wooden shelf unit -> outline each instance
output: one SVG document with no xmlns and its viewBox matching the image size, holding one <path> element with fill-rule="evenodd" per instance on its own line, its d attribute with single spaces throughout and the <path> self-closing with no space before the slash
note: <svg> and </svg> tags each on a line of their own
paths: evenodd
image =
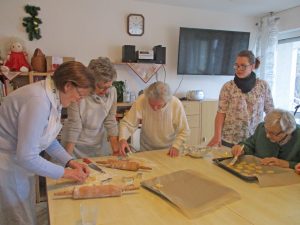
<svg viewBox="0 0 300 225">
<path fill-rule="evenodd" d="M 29 83 L 33 83 L 34 81 L 34 77 L 41 77 L 52 76 L 53 74 L 53 72 L 38 72 L 30 71 L 28 74 L 29 79 Z"/>
<path fill-rule="evenodd" d="M 44 77 L 53 75 L 53 72 L 39 72 L 31 71 L 29 72 L 21 72 L 16 76 L 10 79 L 0 72 L 0 76 L 4 77 L 4 83 L 6 87 L 6 95 L 8 94 L 19 87 L 23 86 L 27 84 L 34 83 L 35 81 L 35 77 Z M 28 81 L 27 79 L 20 82 L 20 78 L 28 78 Z"/>
</svg>

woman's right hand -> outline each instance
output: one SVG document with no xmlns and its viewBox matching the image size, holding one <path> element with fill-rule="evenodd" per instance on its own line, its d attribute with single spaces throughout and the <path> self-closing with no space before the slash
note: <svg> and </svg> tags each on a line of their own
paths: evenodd
<svg viewBox="0 0 300 225">
<path fill-rule="evenodd" d="M 126 149 L 130 149 L 130 148 L 126 140 L 123 139 L 119 141 L 120 151 L 119 152 L 122 156 L 126 156 Z"/>
<path fill-rule="evenodd" d="M 221 145 L 221 138 L 219 137 L 214 136 L 210 141 L 207 146 L 211 147 L 216 146 L 220 147 Z"/>
<path fill-rule="evenodd" d="M 239 157 L 240 156 L 244 154 L 243 146 L 239 145 L 234 145 L 231 150 L 232 155 L 235 156 Z"/>
<path fill-rule="evenodd" d="M 89 174 L 85 172 L 80 168 L 72 169 L 66 169 L 68 168 L 64 169 L 64 173 L 63 178 L 73 179 L 80 182 L 81 183 L 83 183 L 85 181 Z"/>
</svg>

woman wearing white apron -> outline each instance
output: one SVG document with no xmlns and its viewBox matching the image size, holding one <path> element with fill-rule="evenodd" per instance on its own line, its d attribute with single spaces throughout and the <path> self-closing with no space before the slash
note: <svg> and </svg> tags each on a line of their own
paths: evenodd
<svg viewBox="0 0 300 225">
<path fill-rule="evenodd" d="M 63 177 L 83 181 L 85 180 L 89 172 L 85 165 L 75 162 L 65 151 L 56 139 L 56 137 L 61 128 L 60 117 L 62 107 L 66 107 L 72 102 L 77 102 L 83 97 L 89 95 L 94 88 L 94 77 L 85 66 L 78 62 L 69 62 L 61 65 L 55 72 L 53 76 L 53 82 L 50 78 L 18 89 L 6 97 L 0 108 L 0 204 L 0 225 L 36 225 L 35 208 L 35 194 L 34 175 L 46 176 L 55 179 Z M 60 162 L 63 166 L 54 164 L 39 155 L 44 149 L 51 157 Z M 64 166 L 67 166 L 73 169 L 65 169 Z"/>
<path fill-rule="evenodd" d="M 117 75 L 115 68 L 108 58 L 102 57 L 98 57 L 100 58 L 91 60 L 88 67 L 94 74 L 96 82 L 96 88 L 94 94 L 84 99 L 79 103 L 73 103 L 68 108 L 68 119 L 64 124 L 62 135 L 62 142 L 66 149 L 71 155 L 73 154 L 76 158 L 93 157 L 111 154 L 107 139 L 109 140 L 113 154 L 119 154 L 118 135 L 118 124 L 116 120 L 116 108 L 117 96 L 116 89 L 112 86 L 112 82 L 116 79 Z"/>
</svg>

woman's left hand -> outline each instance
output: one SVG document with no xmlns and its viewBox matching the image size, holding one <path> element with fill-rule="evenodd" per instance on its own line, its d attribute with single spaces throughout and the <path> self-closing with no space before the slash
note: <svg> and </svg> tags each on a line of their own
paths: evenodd
<svg viewBox="0 0 300 225">
<path fill-rule="evenodd" d="M 300 175 L 300 163 L 298 163 L 295 167 L 295 172 Z"/>
<path fill-rule="evenodd" d="M 172 146 L 169 150 L 168 155 L 171 157 L 175 157 L 179 156 L 179 150 L 177 148 L 173 147 Z"/>
<path fill-rule="evenodd" d="M 289 168 L 289 163 L 288 161 L 279 159 L 275 157 L 266 157 L 268 158 L 263 158 L 261 161 L 261 163 L 262 165 L 275 166 L 286 168 Z"/>
<path fill-rule="evenodd" d="M 83 164 L 78 162 L 74 160 L 71 160 L 68 164 L 69 167 L 75 169 L 81 169 L 84 173 L 88 175 L 90 174 L 90 170 L 88 168 L 86 164 Z"/>
</svg>

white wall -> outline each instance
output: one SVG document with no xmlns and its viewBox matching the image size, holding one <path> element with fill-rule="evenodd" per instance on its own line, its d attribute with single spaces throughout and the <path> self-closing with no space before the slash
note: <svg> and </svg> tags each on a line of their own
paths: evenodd
<svg viewBox="0 0 300 225">
<path fill-rule="evenodd" d="M 113 62 L 120 62 L 122 45 L 127 44 L 136 45 L 136 49 L 150 50 L 154 46 L 160 44 L 167 48 L 167 56 L 166 67 L 167 75 L 166 80 L 170 85 L 173 91 L 177 88 L 182 77 L 176 74 L 179 27 L 187 27 L 217 29 L 241 31 L 251 31 L 252 44 L 255 36 L 255 18 L 196 9 L 141 2 L 133 0 L 48 0 L 41 1 L 35 0 L 28 1 L 21 0 L 0 0 L 0 12 L 1 16 L 0 23 L 0 49 L 7 48 L 7 40 L 17 37 L 23 40 L 30 57 L 36 47 L 41 48 L 46 55 L 67 56 L 72 56 L 87 65 L 90 59 L 100 56 L 109 56 Z M 203 89 L 207 98 L 218 98 L 220 87 L 233 76 L 184 76 L 181 86 L 178 92 L 180 97 L 184 95 L 187 90 L 196 89 Z M 27 15 L 23 9 L 25 4 L 30 4 L 41 7 L 39 15 L 43 22 L 41 26 L 42 39 L 30 42 L 21 24 L 22 18 Z M 126 18 L 129 13 L 139 13 L 145 16 L 145 34 L 141 37 L 131 37 L 126 32 Z M 117 65 L 119 80 L 128 80 L 130 88 L 136 92 L 144 88 L 154 81 L 155 76 L 146 84 L 139 78 L 125 65 Z M 158 76 L 159 80 L 163 80 L 164 70 L 160 70 Z M 2 49 L 2 57 L 6 54 Z"/>
</svg>

